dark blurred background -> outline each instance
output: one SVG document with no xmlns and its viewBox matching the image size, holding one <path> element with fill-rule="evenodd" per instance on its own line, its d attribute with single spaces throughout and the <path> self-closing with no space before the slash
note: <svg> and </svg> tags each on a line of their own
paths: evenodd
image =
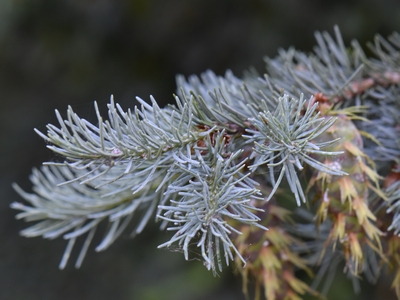
<svg viewBox="0 0 400 300">
<path fill-rule="evenodd" d="M 96 99 L 104 112 L 111 94 L 126 109 L 135 105 L 135 95 L 147 100 L 151 94 L 161 103 L 172 102 L 175 89 L 175 74 L 199 74 L 209 68 L 222 75 L 229 68 L 239 77 L 250 65 L 262 73 L 264 68 L 263 55 L 275 56 L 279 47 L 286 48 L 292 45 L 304 51 L 311 51 L 314 44 L 314 30 L 333 32 L 333 25 L 338 24 L 347 43 L 355 37 L 363 45 L 377 33 L 385 36 L 400 28 L 400 0 L 346 0 L 337 1 L 297 0 L 234 1 L 140 0 L 134 1 L 96 0 L 0 0 L 0 136 L 1 140 L 0 171 L 0 212 L 0 299 L 73 299 L 174 300 L 195 299 L 244 299 L 241 290 L 241 282 L 228 267 L 220 277 L 214 278 L 197 260 L 185 262 L 182 254 L 155 249 L 159 243 L 167 239 L 166 233 L 160 232 L 154 224 L 142 234 L 131 241 L 126 234 L 105 252 L 97 253 L 91 248 L 80 270 L 74 270 L 72 261 L 63 272 L 57 269 L 66 244 L 62 239 L 50 241 L 39 238 L 29 239 L 21 237 L 17 233 L 28 225 L 14 219 L 16 212 L 8 208 L 11 202 L 21 200 L 11 188 L 11 182 L 17 182 L 28 191 L 32 187 L 28 179 L 32 167 L 38 167 L 41 163 L 55 158 L 45 147 L 45 143 L 33 132 L 33 127 L 45 132 L 47 123 L 56 123 L 54 108 L 64 112 L 69 104 L 83 117 L 95 122 L 93 103 Z M 339 275 L 331 292 L 331 299 L 392 299 L 392 294 L 386 294 L 391 282 L 382 280 L 377 287 L 363 286 L 363 293 L 356 297 L 351 293 L 352 286 Z"/>
</svg>

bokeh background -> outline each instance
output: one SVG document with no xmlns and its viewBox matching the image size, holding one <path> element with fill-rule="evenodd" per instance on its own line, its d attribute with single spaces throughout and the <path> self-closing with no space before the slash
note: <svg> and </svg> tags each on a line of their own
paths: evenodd
<svg viewBox="0 0 400 300">
<path fill-rule="evenodd" d="M 44 161 L 54 160 L 54 155 L 45 148 L 45 144 L 33 131 L 33 127 L 45 132 L 47 123 L 56 123 L 54 108 L 64 112 L 69 104 L 83 117 L 95 122 L 93 103 L 96 99 L 104 112 L 111 93 L 124 109 L 135 106 L 135 96 L 148 100 L 150 94 L 163 104 L 173 101 L 176 74 L 199 74 L 209 68 L 221 75 L 229 68 L 238 76 L 251 65 L 262 73 L 264 67 L 263 56 L 275 56 L 278 49 L 292 46 L 305 51 L 312 51 L 315 30 L 332 32 L 335 24 L 339 25 L 346 44 L 355 37 L 362 45 L 371 40 L 376 32 L 385 36 L 400 28 L 400 0 L 343 0 L 329 1 L 307 0 L 221 1 L 209 0 L 131 0 L 0 0 L 0 194 L 0 299 L 20 300 L 83 299 L 164 300 L 242 299 L 241 282 L 228 267 L 220 277 L 215 278 L 196 260 L 185 262 L 182 254 L 155 249 L 159 243 L 168 237 L 153 224 L 141 235 L 132 240 L 126 234 L 105 252 L 97 253 L 91 248 L 81 269 L 75 270 L 72 262 L 63 272 L 57 269 L 66 244 L 62 239 L 50 241 L 39 238 L 31 239 L 20 237 L 17 233 L 27 225 L 14 219 L 16 212 L 9 208 L 10 202 L 21 200 L 11 188 L 11 183 L 16 182 L 28 190 L 32 187 L 28 179 L 32 167 L 38 167 Z M 389 290 L 390 282 L 384 279 L 374 288 L 364 284 L 360 295 L 353 296 L 351 284 L 338 275 L 330 294 L 330 299 L 394 299 Z"/>
</svg>

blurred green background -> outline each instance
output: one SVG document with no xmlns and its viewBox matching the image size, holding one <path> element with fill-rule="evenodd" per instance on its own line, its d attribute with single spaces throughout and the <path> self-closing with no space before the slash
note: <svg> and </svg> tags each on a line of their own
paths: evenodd
<svg viewBox="0 0 400 300">
<path fill-rule="evenodd" d="M 196 260 L 185 262 L 182 254 L 156 249 L 157 245 L 167 239 L 167 233 L 159 232 L 155 224 L 133 240 L 126 234 L 105 252 L 97 253 L 91 248 L 81 269 L 75 270 L 72 263 L 63 271 L 57 270 L 66 242 L 61 239 L 50 241 L 39 238 L 31 239 L 20 237 L 17 233 L 27 225 L 14 219 L 16 212 L 9 209 L 9 203 L 21 200 L 11 188 L 12 181 L 29 190 L 31 186 L 28 177 L 32 167 L 56 158 L 45 148 L 45 144 L 33 131 L 33 127 L 45 132 L 47 123 L 56 123 L 54 108 L 64 112 L 69 104 L 83 117 L 95 122 L 93 103 L 96 99 L 104 112 L 111 93 L 124 109 L 135 106 L 135 95 L 147 100 L 151 94 L 162 104 L 172 102 L 175 89 L 175 74 L 199 74 L 209 68 L 221 75 L 229 68 L 238 76 L 251 65 L 262 73 L 264 66 L 262 56 L 275 56 L 279 47 L 286 48 L 292 45 L 304 51 L 311 51 L 314 44 L 313 31 L 332 30 L 334 24 L 338 24 L 347 43 L 354 37 L 363 45 L 377 33 L 385 36 L 400 28 L 400 0 L 321 1 L 313 0 L 218 1 L 158 0 L 153 1 L 77 0 L 0 0 L 0 133 L 1 143 L 0 168 L 1 172 L 0 187 L 0 299 L 20 300 L 73 299 L 174 300 L 195 299 L 243 299 L 240 278 L 236 278 L 229 267 L 220 277 L 215 278 Z M 393 299 L 393 294 L 388 292 L 391 283 L 384 279 L 375 287 L 363 286 L 363 292 L 356 297 L 351 293 L 352 285 L 339 275 L 331 292 L 331 299 Z"/>
</svg>

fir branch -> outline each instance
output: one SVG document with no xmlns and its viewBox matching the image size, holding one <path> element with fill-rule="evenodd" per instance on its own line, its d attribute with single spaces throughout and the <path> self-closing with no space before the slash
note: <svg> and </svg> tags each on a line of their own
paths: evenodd
<svg viewBox="0 0 400 300">
<path fill-rule="evenodd" d="M 204 138 L 210 132 L 197 129 L 193 117 L 194 103 L 189 99 L 184 99 L 185 103 L 176 97 L 177 107 L 169 107 L 169 109 L 160 109 L 152 97 L 152 106 L 142 100 L 138 99 L 141 104 L 141 109 L 135 107 L 134 112 L 124 112 L 120 106 L 115 104 L 112 97 L 109 106 L 109 120 L 103 121 L 96 103 L 95 107 L 99 125 L 98 127 L 79 117 L 74 113 L 71 107 L 68 108 L 67 120 L 62 119 L 60 113 L 56 111 L 60 125 L 60 129 L 51 124 L 47 126 L 48 130 L 47 136 L 36 130 L 36 132 L 50 144 L 48 148 L 66 158 L 65 164 L 74 169 L 91 169 L 86 174 L 71 180 L 82 180 L 86 177 L 85 183 L 99 177 L 103 177 L 103 184 L 110 183 L 139 170 L 144 170 L 143 162 L 147 160 L 148 180 L 150 180 L 155 169 L 164 164 L 172 164 L 173 159 L 170 154 L 174 150 L 179 150 Z M 122 172 L 109 176 L 111 169 L 118 164 L 126 165 Z M 101 173 L 97 173 L 95 178 L 92 172 L 98 169 L 103 169 L 104 166 L 109 166 Z"/>
<path fill-rule="evenodd" d="M 360 124 L 360 127 L 374 137 L 377 142 L 370 140 L 365 140 L 366 152 L 370 158 L 377 162 L 384 163 L 389 165 L 393 162 L 400 163 L 400 105 L 396 105 L 397 99 L 395 99 L 396 95 L 400 95 L 400 91 L 398 87 L 394 87 L 389 90 L 383 91 L 384 90 L 379 91 L 381 99 L 378 103 L 375 103 L 370 100 L 368 104 L 370 108 L 366 115 L 370 122 L 364 122 Z M 374 90 L 374 97 L 378 98 L 378 90 Z"/>
<path fill-rule="evenodd" d="M 227 218 L 248 224 L 252 224 L 266 230 L 263 226 L 257 223 L 260 219 L 252 211 L 260 210 L 252 205 L 252 200 L 263 200 L 258 197 L 259 192 L 255 187 L 255 182 L 242 173 L 245 161 L 235 164 L 243 151 L 238 151 L 231 154 L 225 152 L 225 140 L 222 132 L 215 137 L 215 145 L 208 138 L 207 147 L 195 148 L 195 154 L 186 161 L 182 160 L 176 167 L 181 173 L 168 188 L 165 194 L 171 197 L 166 205 L 160 205 L 158 218 L 166 221 L 172 225 L 166 230 L 177 231 L 170 240 L 160 245 L 159 248 L 168 247 L 175 243 L 182 247 L 186 259 L 189 259 L 189 246 L 194 238 L 201 251 L 205 266 L 215 274 L 217 268 L 222 272 L 222 257 L 223 255 L 228 266 L 230 261 L 234 259 L 232 251 L 245 263 L 245 259 L 239 253 L 230 238 L 231 233 L 241 234 L 238 230 L 227 223 Z M 196 160 L 199 164 L 192 164 L 190 160 Z M 200 152 L 206 151 L 205 155 Z"/>
<path fill-rule="evenodd" d="M 316 33 L 317 45 L 313 54 L 307 54 L 293 49 L 281 50 L 277 58 L 267 60 L 267 74 L 263 77 L 250 71 L 241 80 L 229 71 L 223 77 L 208 71 L 199 76 L 177 77 L 178 89 L 174 104 L 161 109 L 152 97 L 150 104 L 138 98 L 140 106 L 126 112 L 112 99 L 108 107 L 108 120 L 103 119 L 96 104 L 97 126 L 81 118 L 69 107 L 65 121 L 56 110 L 59 126 L 48 125 L 46 135 L 35 130 L 47 142 L 50 149 L 66 160 L 60 163 L 49 163 L 32 173 L 33 193 L 25 193 L 18 185 L 13 186 L 27 203 L 14 202 L 11 207 L 21 211 L 16 217 L 37 223 L 20 233 L 26 237 L 39 236 L 52 239 L 61 236 L 69 241 L 60 265 L 65 268 L 77 237 L 87 236 L 75 266 L 80 266 L 99 224 L 109 222 L 104 237 L 95 250 L 104 250 L 115 241 L 128 226 L 135 224 L 134 234 L 141 232 L 152 216 L 161 221 L 161 228 L 176 232 L 158 248 L 179 246 L 188 260 L 191 246 L 197 246 L 206 267 L 215 274 L 236 257 L 236 261 L 246 264 L 247 257 L 242 257 L 243 249 L 236 249 L 238 238 L 246 239 L 246 234 L 242 234 L 236 225 L 242 223 L 266 230 L 264 221 L 271 216 L 270 210 L 257 215 L 260 209 L 255 201 L 268 200 L 275 194 L 284 177 L 299 206 L 307 200 L 298 173 L 307 165 L 317 170 L 311 180 L 329 189 L 310 188 L 316 197 L 321 196 L 322 203 L 317 212 L 321 224 L 315 225 L 312 213 L 308 213 L 305 222 L 296 229 L 284 228 L 306 241 L 284 251 L 293 258 L 303 253 L 311 264 L 321 263 L 318 280 L 326 273 L 333 274 L 342 257 L 346 259 L 348 269 L 360 271 L 371 281 L 379 275 L 377 245 L 381 232 L 373 226 L 372 220 L 381 218 L 369 210 L 368 188 L 378 192 L 379 187 L 378 176 L 362 162 L 369 154 L 388 181 L 390 168 L 400 161 L 399 121 L 400 109 L 399 95 L 400 35 L 395 33 L 387 40 L 377 37 L 371 47 L 377 58 L 368 58 L 355 40 L 350 48 L 345 47 L 337 26 L 333 37 L 326 33 Z M 384 223 L 396 235 L 382 235 L 382 240 L 394 246 L 400 231 L 399 186 L 397 181 L 385 190 L 389 200 L 387 211 L 391 224 Z M 333 115 L 341 116 L 345 111 L 357 124 L 339 129 Z M 286 259 L 280 252 L 288 270 L 302 265 Z M 332 131 L 343 140 L 331 151 L 325 150 L 339 139 L 333 139 Z M 390 249 L 388 261 L 398 263 L 396 249 Z M 341 154 L 347 152 L 332 163 L 323 157 Z M 359 130 L 367 131 L 364 149 Z M 377 187 L 372 187 L 368 178 L 372 173 Z M 343 252 L 334 247 L 337 241 L 344 245 Z M 334 215 L 338 222 L 330 222 L 326 214 Z M 254 179 L 258 180 L 265 195 L 261 194 Z M 377 192 L 380 204 L 385 196 Z M 248 260 L 247 265 L 252 269 L 254 260 Z M 343 202 L 344 198 L 352 196 L 352 201 Z M 302 292 L 305 286 L 296 285 Z M 261 273 L 266 270 L 261 262 Z M 321 262 L 321 252 L 326 254 Z"/>
<path fill-rule="evenodd" d="M 28 205 L 17 202 L 12 203 L 11 207 L 21 211 L 17 216 L 18 219 L 24 219 L 29 222 L 34 221 L 39 222 L 22 231 L 21 235 L 28 237 L 41 236 L 45 238 L 52 239 L 62 236 L 69 241 L 60 265 L 61 270 L 66 266 L 76 239 L 81 236 L 87 235 L 84 245 L 79 255 L 75 266 L 79 268 L 87 251 L 99 223 L 107 220 L 110 224 L 101 243 L 96 247 L 96 251 L 102 251 L 109 247 L 131 222 L 133 215 L 138 211 L 143 212 L 142 218 L 136 221 L 137 226 L 133 232 L 137 233 L 141 232 L 156 209 L 157 197 L 161 198 L 163 190 L 159 191 L 158 195 L 153 193 L 157 182 L 153 182 L 134 195 L 130 190 L 125 189 L 121 190 L 120 183 L 113 183 L 99 189 L 94 188 L 93 184 L 81 184 L 72 180 L 80 174 L 77 170 L 72 170 L 66 166 L 43 166 L 40 170 L 34 169 L 31 178 L 34 188 L 34 193 L 26 193 L 18 185 L 14 184 L 15 190 L 30 204 Z M 131 184 L 140 184 L 141 177 L 136 177 Z M 59 185 L 67 180 L 72 181 L 68 184 Z M 96 180 L 92 183 L 96 185 Z"/>
<path fill-rule="evenodd" d="M 272 197 L 285 175 L 291 190 L 295 196 L 298 205 L 306 201 L 295 167 L 300 170 L 303 170 L 302 162 L 306 163 L 317 170 L 333 175 L 341 176 L 347 174 L 346 173 L 324 164 L 312 157 L 312 155 L 337 155 L 343 152 L 329 152 L 321 150 L 326 147 L 337 141 L 337 139 L 320 143 L 312 142 L 318 137 L 332 126 L 337 118 L 327 118 L 319 117 L 319 113 L 315 113 L 318 105 L 316 102 L 313 106 L 308 105 L 303 115 L 302 111 L 305 107 L 306 102 L 303 96 L 297 100 L 286 95 L 278 99 L 280 100 L 277 109 L 273 112 L 267 110 L 258 114 L 255 118 L 251 118 L 250 121 L 256 130 L 249 129 L 246 131 L 252 135 L 247 136 L 248 140 L 255 143 L 254 151 L 250 157 L 255 159 L 253 165 L 249 167 L 253 172 L 260 166 L 265 164 L 269 167 L 270 181 L 273 187 L 268 199 Z M 279 176 L 275 180 L 275 168 L 280 168 Z"/>
<path fill-rule="evenodd" d="M 182 88 L 177 93 L 182 98 L 192 96 L 199 100 L 195 101 L 200 103 L 203 114 L 202 122 L 208 121 L 214 124 L 217 123 L 221 125 L 233 124 L 242 128 L 245 128 L 249 125 L 245 122 L 257 112 L 262 110 L 262 102 L 266 101 L 274 107 L 276 107 L 279 94 L 271 85 L 267 76 L 265 80 L 254 76 L 248 76 L 245 80 L 241 80 L 234 76 L 231 71 L 227 71 L 224 77 L 218 76 L 210 70 L 202 74 L 200 78 L 194 75 L 190 76 L 187 81 L 183 76 L 177 76 L 177 85 Z"/>
<path fill-rule="evenodd" d="M 267 70 L 274 88 L 283 90 L 292 97 L 300 97 L 300 93 L 304 93 L 310 96 L 318 93 L 322 93 L 328 98 L 336 102 L 341 98 L 349 99 L 348 90 L 351 82 L 361 80 L 365 73 L 365 69 L 361 67 L 368 62 L 362 49 L 357 43 L 353 43 L 353 47 L 350 51 L 345 47 L 339 29 L 335 26 L 335 35 L 336 41 L 327 33 L 315 33 L 317 44 L 313 54 L 306 54 L 291 48 L 286 51 L 280 49 L 278 58 L 266 58 Z M 349 100 L 346 105 L 350 106 L 354 103 Z"/>
</svg>

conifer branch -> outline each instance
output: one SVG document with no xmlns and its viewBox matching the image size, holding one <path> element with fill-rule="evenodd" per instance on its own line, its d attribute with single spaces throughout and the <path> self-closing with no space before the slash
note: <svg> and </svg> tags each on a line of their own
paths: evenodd
<svg viewBox="0 0 400 300">
<path fill-rule="evenodd" d="M 326 165 L 310 156 L 313 155 L 339 155 L 343 152 L 329 152 L 321 150 L 338 140 L 333 140 L 320 143 L 315 143 L 312 141 L 329 129 L 335 121 L 335 118 L 323 118 L 319 117 L 319 113 L 315 113 L 318 104 L 305 106 L 306 102 L 302 96 L 298 101 L 286 95 L 280 98 L 278 106 L 274 112 L 266 111 L 259 113 L 256 118 L 248 119 L 257 130 L 248 129 L 247 132 L 253 134 L 248 136 L 249 142 L 255 142 L 254 151 L 250 157 L 256 159 L 250 168 L 253 172 L 261 165 L 267 164 L 270 176 L 269 180 L 272 184 L 273 188 L 268 198 L 269 200 L 276 191 L 285 175 L 289 184 L 291 190 L 295 196 L 296 202 L 300 206 L 302 202 L 307 202 L 295 168 L 299 170 L 303 169 L 302 162 L 306 163 L 317 170 L 333 175 L 341 176 L 347 173 Z M 281 168 L 277 179 L 275 179 L 275 167 Z M 301 111 L 306 108 L 304 115 Z"/>
<path fill-rule="evenodd" d="M 14 188 L 26 202 L 12 202 L 11 207 L 19 211 L 17 218 L 36 223 L 20 233 L 28 237 L 40 236 L 51 239 L 61 237 L 69 241 L 59 267 L 66 266 L 76 240 L 81 236 L 86 238 L 75 265 L 81 265 L 101 221 L 109 225 L 96 251 L 106 250 L 127 228 L 134 226 L 133 235 L 142 232 L 149 220 L 155 218 L 162 228 L 175 233 L 158 248 L 179 247 L 187 260 L 192 249 L 200 254 L 207 269 L 216 274 L 233 260 L 241 266 L 244 282 L 252 274 L 265 289 L 265 295 L 290 295 L 297 297 L 313 290 L 292 276 L 297 268 L 308 271 L 310 266 L 318 270 L 315 288 L 325 276 L 324 290 L 343 259 L 349 275 L 356 283 L 360 275 L 372 282 L 379 276 L 381 265 L 391 263 L 397 271 L 393 285 L 400 296 L 399 232 L 400 116 L 400 35 L 395 33 L 387 40 L 379 36 L 369 46 L 376 57 L 370 59 L 355 40 L 347 49 L 336 26 L 333 37 L 327 33 L 316 33 L 317 45 L 312 53 L 304 53 L 293 48 L 281 50 L 276 58 L 266 58 L 266 74 L 262 77 L 252 70 L 239 79 L 228 70 L 223 77 L 208 71 L 199 76 L 177 77 L 178 88 L 174 104 L 161 109 L 153 97 L 148 103 L 138 98 L 139 106 L 125 112 L 111 97 L 107 119 L 102 117 L 96 104 L 97 125 L 79 117 L 69 106 L 65 120 L 57 110 L 58 126 L 48 124 L 46 133 L 37 132 L 46 142 L 52 151 L 64 159 L 60 163 L 49 162 L 32 172 L 33 193 L 27 193 L 14 183 Z M 308 202 L 296 211 L 302 222 L 293 224 L 288 221 L 289 212 L 280 206 L 291 207 L 290 201 L 300 204 Z M 272 270 L 280 270 L 272 278 L 281 278 L 291 286 L 280 294 L 279 282 L 269 282 L 265 274 Z M 309 182 L 307 193 L 301 182 Z M 248 253 L 258 253 L 259 257 L 248 257 Z M 291 192 L 278 194 L 279 189 Z M 274 196 L 274 202 L 265 203 Z M 254 242 L 258 237 L 263 243 Z"/>
<path fill-rule="evenodd" d="M 168 188 L 165 194 L 169 198 L 168 205 L 160 205 L 158 218 L 166 221 L 171 224 L 166 230 L 177 231 L 168 242 L 161 244 L 159 248 L 170 246 L 174 243 L 178 243 L 182 248 L 186 259 L 189 258 L 189 246 L 194 238 L 201 250 L 206 267 L 216 272 L 215 260 L 220 271 L 222 271 L 222 261 L 224 256 L 227 266 L 230 260 L 234 259 L 232 251 L 236 253 L 245 265 L 245 260 L 240 254 L 234 245 L 230 237 L 231 232 L 241 233 L 227 222 L 228 218 L 242 223 L 251 224 L 266 230 L 264 226 L 257 223 L 260 219 L 251 211 L 260 211 L 252 205 L 252 200 L 264 200 L 259 197 L 260 193 L 255 187 L 255 182 L 242 173 L 245 164 L 245 160 L 235 164 L 242 153 L 240 150 L 232 154 L 226 153 L 225 146 L 226 141 L 223 132 L 214 137 L 214 144 L 209 140 L 206 147 L 195 147 L 195 154 L 198 164 L 190 163 L 192 156 L 186 160 L 181 160 L 176 167 L 181 173 Z M 200 152 L 206 151 L 205 155 Z"/>
</svg>

